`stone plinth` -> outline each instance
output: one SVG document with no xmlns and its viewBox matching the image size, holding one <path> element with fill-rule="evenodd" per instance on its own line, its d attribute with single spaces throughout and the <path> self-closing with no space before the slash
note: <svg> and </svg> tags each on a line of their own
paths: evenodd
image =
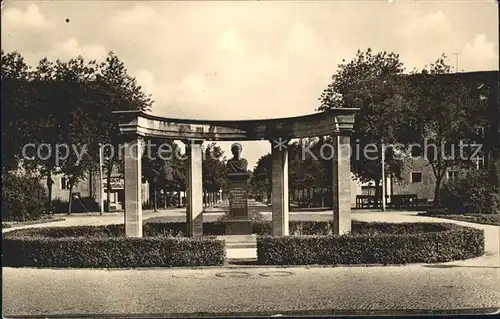
<svg viewBox="0 0 500 319">
<path fill-rule="evenodd" d="M 248 214 L 248 181 L 249 177 L 248 173 L 228 173 L 229 189 L 229 217 L 226 221 L 226 235 L 250 235 L 252 230 Z"/>
</svg>

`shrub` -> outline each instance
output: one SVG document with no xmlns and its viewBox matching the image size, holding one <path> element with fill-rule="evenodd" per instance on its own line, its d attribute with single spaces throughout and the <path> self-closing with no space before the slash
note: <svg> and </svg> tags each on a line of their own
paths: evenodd
<svg viewBox="0 0 500 319">
<path fill-rule="evenodd" d="M 211 266 L 222 265 L 225 260 L 225 245 L 224 241 L 208 238 L 197 239 L 172 237 L 176 232 L 169 233 L 169 229 L 163 229 L 157 225 L 145 228 L 148 235 L 157 235 L 138 238 L 117 237 L 124 234 L 123 225 L 110 225 L 106 226 L 89 226 L 27 229 L 17 230 L 3 234 L 3 265 L 10 267 L 80 267 L 103 268 L 126 267 L 168 267 L 191 266 Z"/>
<path fill-rule="evenodd" d="M 444 185 L 441 191 L 441 198 L 443 206 L 451 213 L 467 213 L 469 212 L 487 214 L 500 213 L 500 188 L 493 186 L 486 175 L 481 171 L 475 170 L 471 170 L 466 173 L 459 176 L 454 180 L 449 182 Z"/>
<path fill-rule="evenodd" d="M 323 235 L 279 236 L 280 237 L 263 236 L 257 238 L 257 252 L 259 264 L 275 265 L 336 264 L 400 264 L 422 262 L 430 263 L 464 259 L 480 256 L 484 253 L 484 230 L 470 228 L 447 223 L 404 223 L 400 224 L 376 223 L 362 223 L 358 222 L 350 234 L 341 236 Z"/>
<path fill-rule="evenodd" d="M 251 223 L 259 223 L 264 222 L 267 220 L 264 216 L 264 215 L 257 211 L 252 209 L 249 209 L 248 212 L 249 219 Z M 226 221 L 227 220 L 231 219 L 229 212 L 225 212 L 225 214 L 218 218 L 217 221 L 217 222 L 222 223 Z"/>
<path fill-rule="evenodd" d="M 44 187 L 41 184 L 39 178 L 22 175 L 18 175 L 14 173 L 5 173 L 2 177 L 2 216 L 3 220 L 18 221 L 22 221 L 38 219 L 42 215 L 45 210 L 46 200 L 47 199 Z"/>
<path fill-rule="evenodd" d="M 99 206 L 95 199 L 91 197 L 84 197 L 72 200 L 72 207 L 71 212 L 76 213 L 95 212 L 99 211 Z M 61 213 L 68 213 L 69 202 L 67 200 L 63 200 L 59 198 L 55 198 L 52 202 L 54 212 Z"/>
</svg>

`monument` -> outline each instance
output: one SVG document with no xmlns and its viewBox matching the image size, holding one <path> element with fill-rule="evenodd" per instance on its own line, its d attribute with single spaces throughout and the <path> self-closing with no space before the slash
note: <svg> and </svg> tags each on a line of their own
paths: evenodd
<svg viewBox="0 0 500 319">
<path fill-rule="evenodd" d="M 202 222 L 203 212 L 203 176 L 202 172 L 203 150 L 203 141 L 269 141 L 271 145 L 272 195 L 272 236 L 289 236 L 288 191 L 288 150 L 283 140 L 329 135 L 333 137 L 334 156 L 331 161 L 332 169 L 332 199 L 334 227 L 333 234 L 344 234 L 349 232 L 351 228 L 350 164 L 349 157 L 341 152 L 349 151 L 350 136 L 353 131 L 357 109 L 349 108 L 338 108 L 302 116 L 282 118 L 231 121 L 193 120 L 158 117 L 138 110 L 122 111 L 115 111 L 124 145 L 125 233 L 126 237 L 142 237 L 142 196 L 141 185 L 142 165 L 141 146 L 144 138 L 151 137 L 172 140 L 181 140 L 185 143 L 188 162 L 186 197 L 186 213 L 187 235 L 191 237 L 203 236 Z M 230 159 L 227 164 L 231 192 L 230 215 L 226 230 L 228 234 L 244 234 L 240 236 L 226 236 L 236 241 L 237 237 L 247 237 L 251 232 L 248 211 L 247 195 L 248 189 L 247 161 L 241 158 L 241 145 L 236 144 L 233 150 L 234 158 Z"/>
<path fill-rule="evenodd" d="M 246 159 L 240 157 L 242 150 L 242 146 L 238 143 L 234 143 L 231 147 L 231 151 L 234 157 L 227 161 L 229 188 L 229 217 L 226 223 L 226 235 L 248 235 L 252 233 L 251 225 L 248 214 L 248 183 L 249 175 L 247 171 L 248 163 Z"/>
</svg>

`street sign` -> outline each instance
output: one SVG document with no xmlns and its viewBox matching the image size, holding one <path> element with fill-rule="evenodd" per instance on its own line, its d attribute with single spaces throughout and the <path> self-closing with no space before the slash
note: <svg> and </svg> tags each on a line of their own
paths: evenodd
<svg viewBox="0 0 500 319">
<path fill-rule="evenodd" d="M 112 190 L 119 190 L 124 189 L 124 181 L 122 178 L 116 177 L 112 177 L 110 180 L 110 185 Z M 105 178 L 103 181 L 104 189 L 106 189 L 107 181 Z"/>
</svg>

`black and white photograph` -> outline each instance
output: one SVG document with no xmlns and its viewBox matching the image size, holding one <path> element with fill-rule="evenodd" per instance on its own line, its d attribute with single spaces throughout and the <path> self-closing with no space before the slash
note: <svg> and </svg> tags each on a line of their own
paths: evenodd
<svg viewBox="0 0 500 319">
<path fill-rule="evenodd" d="M 330 317 L 498 315 L 500 307 L 500 171 L 499 12 L 498 0 L 438 0 L 210 1 L 121 1 L 3 0 L 1 8 L 2 317 L 7 318 L 137 318 Z"/>
</svg>

